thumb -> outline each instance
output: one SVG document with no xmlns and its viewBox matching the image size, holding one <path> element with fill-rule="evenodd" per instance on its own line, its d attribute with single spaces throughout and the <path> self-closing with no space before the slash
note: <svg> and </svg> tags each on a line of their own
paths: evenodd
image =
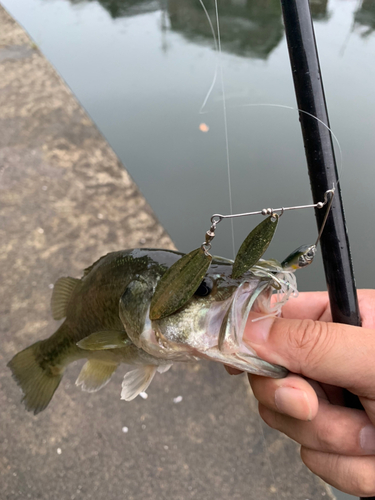
<svg viewBox="0 0 375 500">
<path fill-rule="evenodd" d="M 346 388 L 358 395 L 373 398 L 375 397 L 375 390 L 373 382 L 375 375 L 375 330 L 329 322 L 315 321 L 308 319 L 261 318 L 254 313 L 249 315 L 242 340 L 253 349 L 259 357 L 269 362 L 281 365 L 293 372 L 318 381 Z"/>
</svg>

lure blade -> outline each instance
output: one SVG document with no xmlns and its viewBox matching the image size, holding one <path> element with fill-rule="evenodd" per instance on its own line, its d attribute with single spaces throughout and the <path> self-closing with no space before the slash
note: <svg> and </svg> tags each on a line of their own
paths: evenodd
<svg viewBox="0 0 375 500">
<path fill-rule="evenodd" d="M 274 235 L 278 222 L 279 216 L 276 214 L 272 214 L 253 229 L 242 244 L 236 256 L 233 266 L 232 277 L 236 280 L 258 262 L 267 249 Z"/>
<path fill-rule="evenodd" d="M 204 251 L 201 247 L 185 255 L 169 268 L 160 280 L 157 286 L 151 302 L 150 311 L 150 319 L 154 320 L 163 318 L 173 313 L 183 306 L 195 293 L 203 279 L 209 267 L 212 260 L 212 256 Z"/>
</svg>

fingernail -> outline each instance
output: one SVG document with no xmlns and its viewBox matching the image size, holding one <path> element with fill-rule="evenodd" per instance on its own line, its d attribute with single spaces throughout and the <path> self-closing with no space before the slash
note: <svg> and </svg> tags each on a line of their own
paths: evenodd
<svg viewBox="0 0 375 500">
<path fill-rule="evenodd" d="M 363 427 L 360 432 L 359 435 L 360 445 L 363 450 L 370 452 L 374 452 L 375 450 L 375 427 L 371 425 L 366 425 L 368 426 Z"/>
<path fill-rule="evenodd" d="M 300 420 L 305 420 L 309 421 L 312 417 L 312 413 L 310 405 L 307 394 L 303 391 L 290 387 L 281 387 L 276 390 L 275 395 L 275 403 L 277 408 L 283 413 Z"/>
<path fill-rule="evenodd" d="M 246 343 L 253 344 L 262 344 L 266 342 L 268 338 L 271 328 L 276 318 L 264 318 L 264 320 L 260 314 L 250 314 L 244 332 L 243 339 Z"/>
</svg>

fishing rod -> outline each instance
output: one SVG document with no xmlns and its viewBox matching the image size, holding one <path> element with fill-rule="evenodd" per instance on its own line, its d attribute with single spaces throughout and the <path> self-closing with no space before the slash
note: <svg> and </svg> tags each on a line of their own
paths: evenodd
<svg viewBox="0 0 375 500">
<path fill-rule="evenodd" d="M 329 121 L 312 19 L 308 0 L 281 0 L 287 42 L 300 120 L 314 204 L 318 202 L 323 193 L 334 186 L 336 190 L 332 206 L 327 218 L 325 230 L 321 236 L 321 245 L 323 261 L 333 321 L 354 326 L 361 326 L 360 316 L 354 274 L 343 208 L 343 204 Z M 345 405 L 354 408 L 362 408 L 358 398 L 346 390 Z M 321 227 L 323 214 L 319 210 L 315 210 L 318 229 Z"/>
</svg>

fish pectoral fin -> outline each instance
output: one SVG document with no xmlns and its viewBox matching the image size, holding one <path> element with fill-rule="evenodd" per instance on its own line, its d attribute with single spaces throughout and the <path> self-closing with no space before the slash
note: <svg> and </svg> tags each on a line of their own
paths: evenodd
<svg viewBox="0 0 375 500">
<path fill-rule="evenodd" d="M 96 392 L 107 384 L 115 371 L 118 365 L 117 363 L 110 363 L 97 360 L 90 360 L 85 363 L 76 381 L 76 385 L 81 387 L 82 390 L 88 392 Z"/>
<path fill-rule="evenodd" d="M 149 304 L 154 290 L 152 283 L 146 280 L 136 279 L 130 282 L 120 299 L 119 304 L 119 316 L 124 326 L 124 328 L 132 339 L 137 346 L 137 340 L 144 328 L 149 308 Z"/>
<path fill-rule="evenodd" d="M 67 313 L 67 308 L 72 294 L 75 288 L 80 281 L 80 280 L 75 278 L 69 277 L 62 277 L 57 280 L 54 286 L 51 301 L 51 305 L 52 315 L 55 320 L 59 320 L 65 318 Z"/>
<path fill-rule="evenodd" d="M 127 346 L 131 343 L 125 331 L 98 331 L 79 341 L 76 345 L 82 349 L 87 350 L 101 350 L 123 348 Z"/>
<path fill-rule="evenodd" d="M 130 401 L 146 390 L 150 384 L 157 370 L 157 366 L 151 365 L 145 365 L 129 372 L 125 374 L 122 386 L 121 399 L 123 400 Z"/>
</svg>

